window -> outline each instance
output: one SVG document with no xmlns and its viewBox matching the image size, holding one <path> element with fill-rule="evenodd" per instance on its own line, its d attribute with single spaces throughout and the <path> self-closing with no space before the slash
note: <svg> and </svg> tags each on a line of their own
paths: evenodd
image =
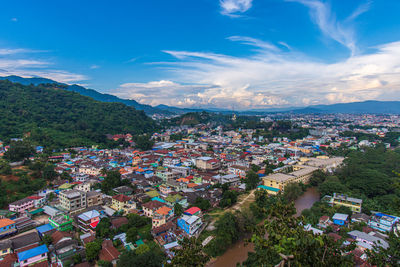
<svg viewBox="0 0 400 267">
<path fill-rule="evenodd" d="M 45 257 L 46 254 L 45 253 L 41 255 L 41 257 Z"/>
</svg>

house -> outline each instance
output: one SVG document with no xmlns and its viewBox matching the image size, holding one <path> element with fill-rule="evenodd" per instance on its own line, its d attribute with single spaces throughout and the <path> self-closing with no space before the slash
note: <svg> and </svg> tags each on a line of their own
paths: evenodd
<svg viewBox="0 0 400 267">
<path fill-rule="evenodd" d="M 10 240 L 3 240 L 5 241 L 0 241 L 0 258 L 3 258 L 5 255 L 13 253 L 12 252 L 12 241 Z M 1 267 L 1 263 L 0 261 L 0 265 Z"/>
<path fill-rule="evenodd" d="M 117 229 L 124 225 L 128 224 L 129 222 L 127 217 L 118 217 L 116 218 L 112 218 L 111 221 L 112 229 Z"/>
<path fill-rule="evenodd" d="M 371 249 L 375 246 L 378 246 L 383 248 L 386 249 L 389 247 L 389 244 L 384 240 L 371 234 L 368 234 L 357 230 L 353 230 L 353 231 L 348 232 L 348 235 L 355 240 L 358 241 L 357 246 L 361 248 L 362 249 Z"/>
<path fill-rule="evenodd" d="M 250 169 L 244 166 L 238 165 L 233 165 L 229 167 L 228 170 L 229 173 L 234 174 L 240 177 L 241 178 L 245 178 L 247 173 L 249 170 Z"/>
<path fill-rule="evenodd" d="M 94 232 L 94 230 L 99 222 L 100 222 L 100 213 L 96 210 L 92 210 L 83 213 L 77 216 L 78 221 L 78 225 L 80 229 L 84 232 Z"/>
<path fill-rule="evenodd" d="M 142 204 L 142 208 L 145 216 L 151 218 L 153 216 L 153 212 L 162 207 L 166 205 L 165 204 L 161 202 L 154 200 L 156 201 L 152 201 Z"/>
<path fill-rule="evenodd" d="M 216 170 L 220 168 L 221 166 L 221 164 L 219 160 L 211 158 L 212 157 L 200 157 L 196 159 L 195 163 L 197 168 L 204 170 Z"/>
<path fill-rule="evenodd" d="M 27 249 L 38 246 L 41 240 L 37 232 L 30 232 L 30 233 L 18 236 L 10 239 L 12 242 L 14 253 L 16 253 L 27 250 Z"/>
<path fill-rule="evenodd" d="M 153 212 L 152 221 L 152 228 L 158 227 L 164 224 L 172 217 L 173 217 L 174 212 L 173 209 L 166 207 L 168 206 L 164 206 L 158 209 Z"/>
<path fill-rule="evenodd" d="M 87 202 L 87 206 L 88 208 L 91 207 L 101 205 L 103 204 L 102 195 L 100 192 L 94 191 L 90 191 L 86 193 Z"/>
<path fill-rule="evenodd" d="M 203 224 L 201 218 L 195 215 L 190 216 L 185 214 L 178 219 L 177 224 L 180 228 L 184 230 L 187 235 L 191 236 L 195 234 L 202 225 Z"/>
<path fill-rule="evenodd" d="M 348 215 L 346 214 L 339 213 L 335 213 L 332 218 L 334 224 L 337 225 L 341 226 L 347 224 L 348 222 Z"/>
<path fill-rule="evenodd" d="M 370 216 L 367 215 L 363 213 L 354 213 L 356 214 L 352 214 L 351 219 L 352 222 L 363 222 L 367 224 L 368 224 L 369 220 L 370 220 Z"/>
<path fill-rule="evenodd" d="M 105 261 L 111 262 L 114 266 L 115 265 L 120 254 L 120 253 L 113 245 L 112 241 L 110 240 L 104 240 L 102 244 L 102 248 L 99 254 L 99 259 Z"/>
<path fill-rule="evenodd" d="M 35 208 L 39 208 L 43 206 L 45 204 L 46 200 L 43 196 L 30 196 L 26 198 L 34 201 L 34 206 Z"/>
<path fill-rule="evenodd" d="M 9 210 L 15 212 L 21 213 L 27 210 L 34 208 L 34 200 L 28 198 L 24 198 L 24 199 L 19 200 L 9 204 Z"/>
<path fill-rule="evenodd" d="M 346 195 L 338 194 L 334 193 L 333 196 L 326 196 L 323 198 L 328 200 L 326 201 L 332 206 L 344 206 L 349 208 L 355 213 L 360 213 L 362 209 L 362 199 L 355 198 L 349 197 Z"/>
<path fill-rule="evenodd" d="M 117 211 L 121 211 L 126 212 L 131 209 L 135 209 L 136 208 L 136 204 L 133 200 L 132 202 L 132 198 L 122 194 L 120 194 L 112 197 L 112 203 L 111 208 Z"/>
<path fill-rule="evenodd" d="M 17 232 L 16 225 L 15 221 L 11 220 L 7 218 L 3 218 L 5 219 L 0 219 L 0 238 L 9 235 L 13 234 Z"/>
<path fill-rule="evenodd" d="M 49 224 L 45 224 L 38 227 L 36 227 L 36 229 L 40 237 L 43 238 L 43 236 L 47 235 L 51 235 L 52 233 L 56 231 L 52 225 L 48 223 Z"/>
<path fill-rule="evenodd" d="M 64 210 L 72 212 L 76 212 L 80 210 L 85 209 L 87 205 L 86 198 L 86 192 L 81 191 L 73 189 L 69 190 L 61 191 L 59 195 L 60 202 L 61 206 Z"/>
<path fill-rule="evenodd" d="M 201 216 L 201 209 L 197 207 L 192 207 L 184 211 L 184 214 L 189 216 L 193 216 L 193 215 L 197 216 Z"/>
<path fill-rule="evenodd" d="M 114 188 L 113 191 L 116 194 L 122 194 L 128 196 L 132 195 L 133 191 L 134 190 L 130 187 L 126 186 L 119 186 L 121 187 Z"/>
<path fill-rule="evenodd" d="M 46 262 L 48 258 L 48 253 L 49 251 L 46 245 L 42 245 L 19 253 L 17 253 L 18 259 L 18 261 L 21 267 L 33 265 L 42 262 Z"/>
<path fill-rule="evenodd" d="M 373 214 L 368 222 L 368 226 L 377 230 L 384 232 L 388 232 L 392 231 L 397 222 L 399 222 L 400 218 L 395 216 L 389 215 L 382 213 L 377 213 Z"/>
<path fill-rule="evenodd" d="M 322 228 L 326 228 L 332 224 L 332 222 L 329 217 L 330 216 L 321 216 L 319 220 L 319 222 L 317 226 Z"/>
<path fill-rule="evenodd" d="M 73 221 L 68 215 L 62 214 L 60 214 L 53 217 L 49 218 L 49 223 L 58 231 L 71 231 L 73 228 L 73 224 L 72 226 Z"/>
</svg>

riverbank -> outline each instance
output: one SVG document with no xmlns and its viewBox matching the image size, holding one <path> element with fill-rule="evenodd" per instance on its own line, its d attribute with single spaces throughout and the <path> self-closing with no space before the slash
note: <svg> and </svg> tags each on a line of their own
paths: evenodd
<svg viewBox="0 0 400 267">
<path fill-rule="evenodd" d="M 248 253 L 254 251 L 254 247 L 252 243 L 245 246 L 245 238 L 243 238 L 237 242 L 222 255 L 210 261 L 207 265 L 207 267 L 234 267 L 238 263 L 244 262 L 247 259 Z M 295 201 L 296 217 L 300 216 L 303 210 L 311 208 L 315 202 L 319 201 L 320 197 L 319 193 L 315 187 L 310 187 Z"/>
</svg>

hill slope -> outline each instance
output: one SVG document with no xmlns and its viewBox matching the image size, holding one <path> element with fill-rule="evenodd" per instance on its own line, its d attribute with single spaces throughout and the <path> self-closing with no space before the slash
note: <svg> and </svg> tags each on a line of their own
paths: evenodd
<svg viewBox="0 0 400 267">
<path fill-rule="evenodd" d="M 67 91 L 54 84 L 36 86 L 32 85 L 27 86 L 7 81 L 0 81 L 0 130 L 0 139 L 6 139 L 16 137 L 20 137 L 29 132 L 33 140 L 49 145 L 57 146 L 73 146 L 107 142 L 104 134 L 129 133 L 134 135 L 153 131 L 156 126 L 154 121 L 145 115 L 144 111 L 138 111 L 133 108 L 120 103 L 102 103 L 76 93 Z"/>
<path fill-rule="evenodd" d="M 20 83 L 24 85 L 29 85 L 50 84 L 63 85 L 65 90 L 76 92 L 84 96 L 87 96 L 99 101 L 104 102 L 109 102 L 122 103 L 128 106 L 132 106 L 138 110 L 143 110 L 147 115 L 160 114 L 169 115 L 174 113 L 167 110 L 161 109 L 156 108 L 149 105 L 141 104 L 134 100 L 122 99 L 117 97 L 113 95 L 101 93 L 93 89 L 88 89 L 82 86 L 76 84 L 72 85 L 63 84 L 50 79 L 38 77 L 29 78 L 25 78 L 18 76 L 6 76 L 4 77 L 0 77 L 0 80 L 7 80 L 13 82 Z"/>
</svg>

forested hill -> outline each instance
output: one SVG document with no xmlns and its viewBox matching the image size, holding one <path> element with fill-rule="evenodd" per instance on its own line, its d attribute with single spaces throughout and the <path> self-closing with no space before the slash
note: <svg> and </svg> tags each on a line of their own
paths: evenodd
<svg viewBox="0 0 400 267">
<path fill-rule="evenodd" d="M 130 133 L 134 135 L 155 131 L 156 123 L 142 111 L 138 111 L 133 108 L 120 103 L 106 103 L 97 101 L 74 92 L 70 92 L 60 88 L 56 84 L 38 85 L 24 85 L 7 81 L 0 81 L 0 140 L 6 140 L 10 138 L 21 137 L 25 134 L 30 133 L 30 138 L 40 144 L 50 145 L 54 147 L 98 144 L 107 143 L 105 134 Z"/>
</svg>

